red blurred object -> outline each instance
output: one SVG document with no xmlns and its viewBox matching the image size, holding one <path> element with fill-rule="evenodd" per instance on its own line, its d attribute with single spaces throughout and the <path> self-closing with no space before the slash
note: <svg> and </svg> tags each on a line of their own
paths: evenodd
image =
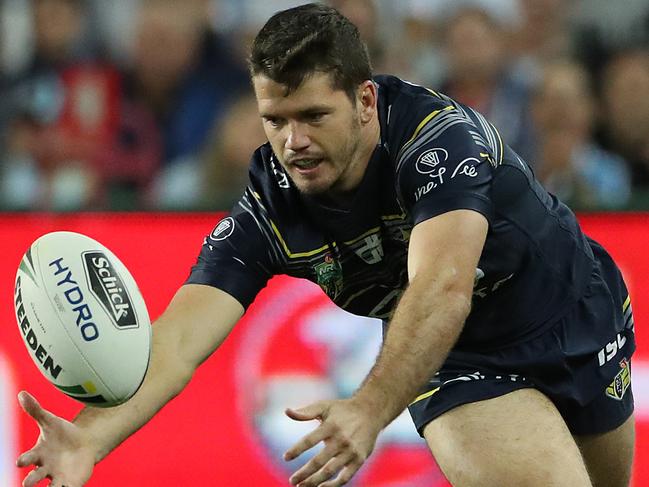
<svg viewBox="0 0 649 487">
<path fill-rule="evenodd" d="M 39 139 L 35 149 L 37 158 L 45 168 L 54 168 L 60 164 L 67 164 L 71 161 L 81 162 L 89 166 L 94 164 L 96 157 L 112 144 L 120 121 L 121 77 L 117 70 L 109 65 L 93 64 L 78 64 L 63 69 L 58 75 L 60 85 L 61 109 L 51 124 L 44 125 L 39 131 Z"/>
<path fill-rule="evenodd" d="M 64 69 L 60 75 L 64 89 L 64 102 L 61 114 L 56 124 L 56 128 L 70 138 L 88 140 L 96 144 L 105 145 L 113 138 L 118 125 L 121 94 L 121 85 L 120 76 L 117 70 L 109 65 L 93 64 L 89 65 L 81 64 Z"/>
<path fill-rule="evenodd" d="M 277 475 L 278 458 L 272 458 L 250 434 L 252 419 L 241 412 L 238 368 L 247 366 L 235 360 L 240 354 L 244 336 L 261 309 L 285 293 L 290 281 L 283 277 L 274 279 L 260 296 L 220 350 L 201 367 L 186 390 L 159 413 L 151 422 L 98 465 L 89 486 L 118 485 L 122 487 L 196 485 L 285 486 L 288 480 Z M 160 314 L 177 288 L 185 279 L 203 241 L 218 219 L 218 215 L 192 214 L 125 214 L 35 215 L 0 215 L 0 240 L 2 247 L 0 262 L 0 312 L 4 326 L 0 327 L 0 353 L 8 360 L 16 391 L 26 388 L 57 414 L 70 418 L 80 409 L 79 405 L 56 390 L 41 376 L 27 354 L 15 322 L 12 300 L 15 273 L 23 253 L 38 236 L 54 230 L 78 231 L 97 239 L 116 253 L 133 274 L 147 302 L 152 319 Z M 645 250 L 649 238 L 649 216 L 641 214 L 581 216 L 581 221 L 587 232 L 606 246 L 622 268 L 631 290 L 639 350 L 634 357 L 635 370 L 649 370 L 649 334 L 644 326 L 649 316 L 649 302 L 645 297 L 649 291 L 649 254 Z M 638 389 L 649 381 L 634 381 L 638 420 L 634 486 L 649 486 L 649 391 Z M 38 429 L 27 416 L 18 410 L 17 402 L 10 397 L 9 404 L 0 404 L 0 414 L 17 415 L 18 445 L 4 445 L 13 456 L 6 464 L 13 464 L 16 455 L 32 446 L 38 435 Z M 400 470 L 409 468 L 416 459 L 403 450 L 392 452 L 388 449 L 381 451 L 381 468 L 374 473 L 382 479 L 398 479 Z M 422 485 L 446 486 L 446 482 L 441 478 Z M 16 472 L 16 486 L 27 471 Z"/>
</svg>

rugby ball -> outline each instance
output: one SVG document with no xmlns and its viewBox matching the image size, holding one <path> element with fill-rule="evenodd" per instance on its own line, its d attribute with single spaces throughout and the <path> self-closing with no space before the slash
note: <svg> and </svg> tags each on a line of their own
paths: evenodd
<svg viewBox="0 0 649 487">
<path fill-rule="evenodd" d="M 149 364 L 152 332 L 146 305 L 132 276 L 119 259 L 102 244 L 82 234 L 61 231 L 47 234 L 37 239 L 26 252 L 20 263 L 15 282 L 14 304 L 19 330 L 29 354 L 40 371 L 54 386 L 67 395 L 88 405 L 99 407 L 111 407 L 125 402 L 136 392 L 142 383 Z"/>
</svg>

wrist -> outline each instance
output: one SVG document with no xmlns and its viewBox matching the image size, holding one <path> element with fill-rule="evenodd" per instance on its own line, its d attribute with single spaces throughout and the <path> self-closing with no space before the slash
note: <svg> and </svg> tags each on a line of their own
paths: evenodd
<svg viewBox="0 0 649 487">
<path fill-rule="evenodd" d="M 358 389 L 351 399 L 360 410 L 369 417 L 375 418 L 381 429 L 385 428 L 394 418 L 399 415 L 403 408 L 397 407 L 394 401 L 394 397 L 389 394 L 383 389 L 376 387 L 366 382 L 360 389 Z"/>
<path fill-rule="evenodd" d="M 76 430 L 77 445 L 79 449 L 85 451 L 93 460 L 95 464 L 99 463 L 111 450 L 105 444 L 105 438 L 100 435 L 92 433 L 92 425 L 79 421 L 79 416 L 71 423 Z"/>
</svg>

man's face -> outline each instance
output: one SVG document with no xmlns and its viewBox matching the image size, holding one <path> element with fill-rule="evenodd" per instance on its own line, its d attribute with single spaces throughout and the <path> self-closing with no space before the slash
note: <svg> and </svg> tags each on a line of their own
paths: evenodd
<svg viewBox="0 0 649 487">
<path fill-rule="evenodd" d="M 329 191 L 334 193 L 351 189 L 350 184 L 357 180 L 356 174 L 365 161 L 359 161 L 361 127 L 359 111 L 344 91 L 333 89 L 330 74 L 316 73 L 303 81 L 299 88 L 286 96 L 286 87 L 263 75 L 253 76 L 253 83 L 259 110 L 266 135 L 276 155 L 298 189 L 305 194 L 317 195 Z"/>
</svg>

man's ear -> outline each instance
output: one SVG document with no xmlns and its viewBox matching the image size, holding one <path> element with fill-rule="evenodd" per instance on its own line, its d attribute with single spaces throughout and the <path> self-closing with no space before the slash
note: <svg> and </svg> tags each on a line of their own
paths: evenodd
<svg viewBox="0 0 649 487">
<path fill-rule="evenodd" d="M 367 80 L 360 85 L 359 84 L 357 102 L 359 106 L 360 116 L 361 123 L 366 124 L 372 120 L 375 114 L 377 105 L 377 88 L 373 81 Z"/>
</svg>

